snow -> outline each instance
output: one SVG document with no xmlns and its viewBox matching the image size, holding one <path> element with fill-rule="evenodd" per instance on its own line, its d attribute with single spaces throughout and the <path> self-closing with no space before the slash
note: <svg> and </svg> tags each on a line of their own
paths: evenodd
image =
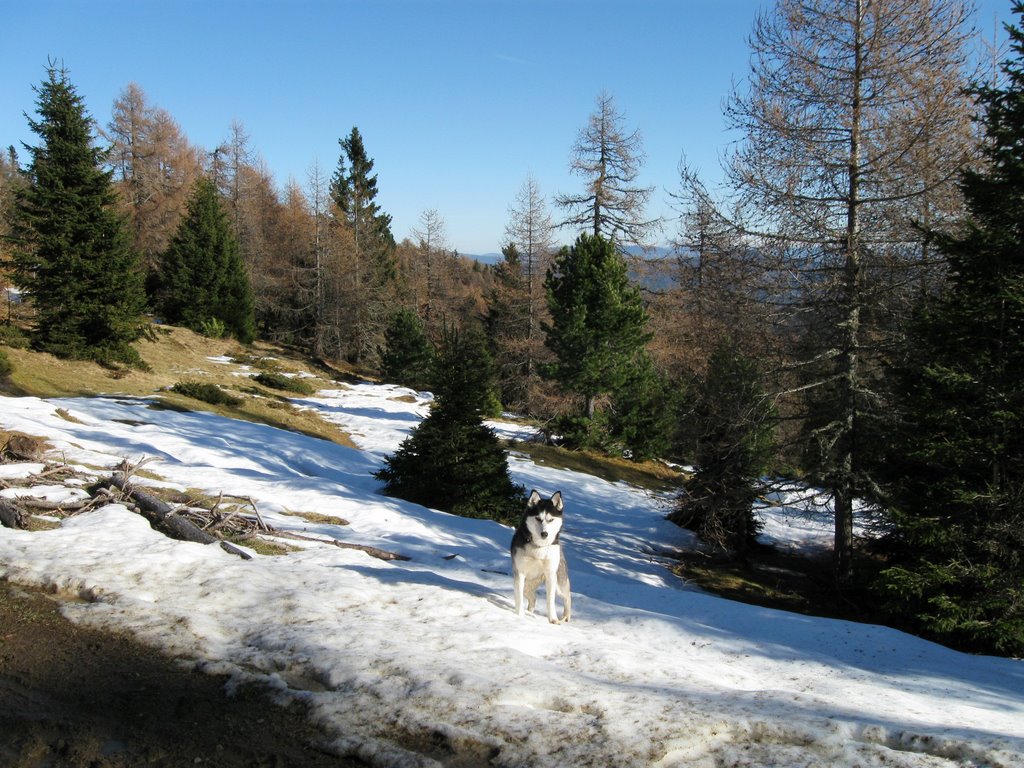
<svg viewBox="0 0 1024 768">
<path fill-rule="evenodd" d="M 703 593 L 669 571 L 667 554 L 697 546 L 693 536 L 663 519 L 670 499 L 567 470 L 538 466 L 514 451 L 509 464 L 516 481 L 547 494 L 561 489 L 567 504 L 565 533 L 574 597 L 571 624 L 550 625 L 538 600 L 538 615 L 519 619 L 513 611 L 508 547 L 512 530 L 493 522 L 463 519 L 383 496 L 372 473 L 428 410 L 430 394 L 385 385 L 357 384 L 292 400 L 299 407 L 315 409 L 350 432 L 358 450 L 212 414 L 166 411 L 147 398 L 0 399 L 0 427 L 46 438 L 56 455 L 100 477 L 122 461 L 155 457 L 145 468 L 162 479 L 139 482 L 252 498 L 266 521 L 276 528 L 374 546 L 406 555 L 409 561 L 382 561 L 361 551 L 305 542 L 299 551 L 244 561 L 216 547 L 173 541 L 152 530 L 145 520 L 116 504 L 75 516 L 53 530 L 29 532 L 0 528 L 0 578 L 81 596 L 62 609 L 73 621 L 123 630 L 211 672 L 228 672 L 234 681 L 262 680 L 285 698 L 300 698 L 339 736 L 334 748 L 381 766 L 433 766 L 453 763 L 510 766 L 1024 766 L 1024 661 L 965 655 L 884 627 L 815 618 L 740 604 Z M 829 517 L 796 513 L 795 488 L 760 510 L 770 539 L 793 549 L 820 546 L 828 540 Z M 47 482 L 32 493 L 54 501 L 81 493 Z M 502 420 L 490 423 L 502 434 L 528 438 L 530 429 Z M 297 513 L 312 513 L 349 522 L 345 525 L 308 521 Z"/>
</svg>

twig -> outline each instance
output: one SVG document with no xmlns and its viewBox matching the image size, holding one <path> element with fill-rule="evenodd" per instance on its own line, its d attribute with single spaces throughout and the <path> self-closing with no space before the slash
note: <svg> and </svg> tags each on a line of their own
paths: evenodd
<svg viewBox="0 0 1024 768">
<path fill-rule="evenodd" d="M 252 507 L 254 511 L 259 524 L 265 531 L 269 531 L 270 529 L 262 518 L 255 502 L 250 495 L 247 499 L 249 503 Z"/>
</svg>

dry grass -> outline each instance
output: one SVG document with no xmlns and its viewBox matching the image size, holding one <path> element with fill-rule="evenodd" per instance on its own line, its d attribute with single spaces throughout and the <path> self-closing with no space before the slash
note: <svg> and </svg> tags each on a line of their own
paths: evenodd
<svg viewBox="0 0 1024 768">
<path fill-rule="evenodd" d="M 530 442 L 514 442 L 509 450 L 526 455 L 536 464 L 586 473 L 613 483 L 625 482 L 637 487 L 657 492 L 671 491 L 679 487 L 680 475 L 678 471 L 660 462 L 653 461 L 637 462 L 587 451 L 570 451 L 546 444 Z"/>
<path fill-rule="evenodd" d="M 290 430 L 350 447 L 355 447 L 349 436 L 337 426 L 325 421 L 312 412 L 295 408 L 278 392 L 256 385 L 248 375 L 239 375 L 239 364 L 227 364 L 210 359 L 227 357 L 250 366 L 313 373 L 318 379 L 306 379 L 314 386 L 340 387 L 339 383 L 280 348 L 258 342 L 246 348 L 230 339 L 210 339 L 183 328 L 154 325 L 152 338 L 141 340 L 136 346 L 150 370 L 110 370 L 92 362 L 63 360 L 48 354 L 4 346 L 13 369 L 8 381 L 0 385 L 0 392 L 14 396 L 61 397 L 81 397 L 109 394 L 152 396 L 164 407 L 184 410 L 207 411 Z M 170 387 L 182 379 L 219 384 L 241 398 L 241 403 L 235 407 L 213 406 L 169 391 Z"/>
</svg>

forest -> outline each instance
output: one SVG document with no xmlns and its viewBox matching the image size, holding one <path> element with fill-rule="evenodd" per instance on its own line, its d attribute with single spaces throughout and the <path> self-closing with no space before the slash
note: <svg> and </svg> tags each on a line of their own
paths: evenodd
<svg viewBox="0 0 1024 768">
<path fill-rule="evenodd" d="M 778 482 L 796 480 L 828 495 L 835 518 L 834 577 L 837 592 L 869 596 L 896 624 L 963 650 L 1024 656 L 1024 20 L 1024 4 L 1015 3 L 1008 50 L 989 65 L 975 61 L 968 6 L 953 0 L 877 0 L 777 0 L 753 24 L 748 77 L 725 100 L 726 120 L 743 138 L 725 162 L 725 185 L 713 189 L 683 163 L 673 195 L 676 221 L 654 221 L 644 214 L 654 190 L 638 184 L 644 141 L 612 94 L 602 91 L 567 155 L 579 191 L 548 200 L 532 177 L 510 203 L 501 262 L 491 266 L 460 255 L 448 245 L 443 216 L 427 209 L 412 236 L 397 241 L 379 200 L 372 145 L 356 126 L 340 137 L 337 165 L 279 187 L 238 121 L 219 147 L 195 147 L 171 114 L 150 102 L 140 84 L 128 83 L 103 121 L 93 115 L 64 65 L 51 61 L 28 120 L 38 143 L 9 149 L 0 160 L 0 277 L 10 290 L 0 341 L 128 370 L 145 364 L 132 347 L 155 319 L 210 335 L 275 341 L 351 373 L 438 392 L 435 411 L 378 475 L 394 493 L 441 508 L 502 519 L 519 498 L 480 419 L 503 409 L 533 419 L 563 449 L 688 465 L 671 518 L 738 563 L 756 552 L 759 524 L 751 506 Z M 854 539 L 854 513 L 867 509 L 881 522 L 871 540 Z M 464 452 L 444 471 L 427 460 L 441 444 Z"/>
</svg>

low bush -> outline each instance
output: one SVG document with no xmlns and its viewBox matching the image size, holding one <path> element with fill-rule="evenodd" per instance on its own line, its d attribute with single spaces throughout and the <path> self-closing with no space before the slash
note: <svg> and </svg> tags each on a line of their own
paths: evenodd
<svg viewBox="0 0 1024 768">
<path fill-rule="evenodd" d="M 241 403 L 241 399 L 232 395 L 213 383 L 190 381 L 182 381 L 172 385 L 171 390 L 179 394 L 214 405 L 236 406 Z"/>
<path fill-rule="evenodd" d="M 8 323 L 4 323 L 0 325 L 0 344 L 17 349 L 27 349 L 30 344 L 30 339 L 27 333 L 21 327 Z"/>
<path fill-rule="evenodd" d="M 316 389 L 304 380 L 297 377 L 292 377 L 276 372 L 262 372 L 251 377 L 256 382 L 270 388 L 307 395 L 312 395 Z"/>
</svg>

